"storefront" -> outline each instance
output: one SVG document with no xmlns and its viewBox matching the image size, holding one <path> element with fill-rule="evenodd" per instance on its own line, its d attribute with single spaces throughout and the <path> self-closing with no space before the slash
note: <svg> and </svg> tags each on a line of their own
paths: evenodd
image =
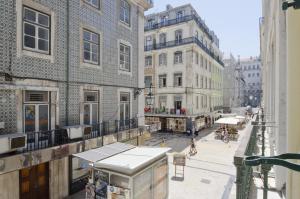
<svg viewBox="0 0 300 199">
<path fill-rule="evenodd" d="M 105 198 L 110 199 L 114 198 L 125 199 L 137 199 L 141 198 L 158 199 L 168 199 L 168 162 L 166 153 L 171 149 L 169 148 L 161 148 L 139 147 L 118 143 L 116 143 L 111 146 L 115 151 L 111 151 L 109 157 L 107 154 L 107 150 L 110 145 L 105 146 L 104 150 L 100 148 L 73 155 L 89 162 L 91 166 L 92 175 L 90 177 L 86 190 L 88 194 L 95 195 L 96 198 Z M 120 153 L 114 153 L 118 150 Z"/>
</svg>

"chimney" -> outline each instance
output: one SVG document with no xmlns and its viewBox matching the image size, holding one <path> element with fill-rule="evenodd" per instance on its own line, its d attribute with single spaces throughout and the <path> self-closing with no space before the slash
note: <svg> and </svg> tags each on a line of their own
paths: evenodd
<svg viewBox="0 0 300 199">
<path fill-rule="evenodd" d="M 174 8 L 169 4 L 167 4 L 166 7 L 166 11 L 169 11 L 170 10 Z"/>
</svg>

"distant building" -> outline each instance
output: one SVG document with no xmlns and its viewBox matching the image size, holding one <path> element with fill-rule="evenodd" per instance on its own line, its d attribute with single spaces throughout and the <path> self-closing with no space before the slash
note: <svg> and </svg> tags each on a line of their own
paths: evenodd
<svg viewBox="0 0 300 199">
<path fill-rule="evenodd" d="M 222 86 L 224 65 L 222 61 L 222 54 L 219 48 L 219 40 L 212 30 L 209 29 L 193 7 L 189 4 L 174 8 L 169 5 L 165 11 L 148 15 L 145 22 L 145 80 L 146 88 L 153 84 L 155 101 L 154 105 L 155 113 L 180 114 L 195 116 L 215 117 L 217 112 L 220 110 L 223 104 L 223 95 Z"/>
<path fill-rule="evenodd" d="M 243 104 L 245 86 L 245 82 L 242 69 L 239 63 L 231 53 L 230 56 L 225 58 L 224 59 L 225 68 L 224 66 L 223 85 L 223 107 L 229 108 L 236 107 L 241 107 Z"/>
<path fill-rule="evenodd" d="M 245 106 L 249 105 L 253 107 L 255 107 L 260 106 L 262 90 L 262 84 L 261 65 L 261 61 L 259 57 L 249 57 L 251 58 L 241 59 L 240 61 L 240 65 L 243 72 L 243 74 L 246 85 L 243 92 L 244 92 L 244 96 L 243 103 L 241 103 Z"/>
</svg>

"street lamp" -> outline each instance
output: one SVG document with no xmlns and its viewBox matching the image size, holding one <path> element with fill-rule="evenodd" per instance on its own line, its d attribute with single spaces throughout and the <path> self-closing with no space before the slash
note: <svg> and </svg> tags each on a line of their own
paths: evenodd
<svg viewBox="0 0 300 199">
<path fill-rule="evenodd" d="M 152 106 L 154 102 L 154 99 L 152 91 L 152 82 L 150 85 L 149 91 L 146 97 L 146 102 L 147 106 Z"/>
</svg>

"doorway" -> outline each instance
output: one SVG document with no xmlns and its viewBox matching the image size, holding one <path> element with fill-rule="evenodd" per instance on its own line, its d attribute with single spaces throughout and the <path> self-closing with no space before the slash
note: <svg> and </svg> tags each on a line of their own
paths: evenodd
<svg viewBox="0 0 300 199">
<path fill-rule="evenodd" d="M 49 199 L 49 162 L 41 164 L 31 167 L 20 170 L 19 179 L 20 177 L 20 199 L 41 199 L 41 198 L 45 199 Z"/>
</svg>

